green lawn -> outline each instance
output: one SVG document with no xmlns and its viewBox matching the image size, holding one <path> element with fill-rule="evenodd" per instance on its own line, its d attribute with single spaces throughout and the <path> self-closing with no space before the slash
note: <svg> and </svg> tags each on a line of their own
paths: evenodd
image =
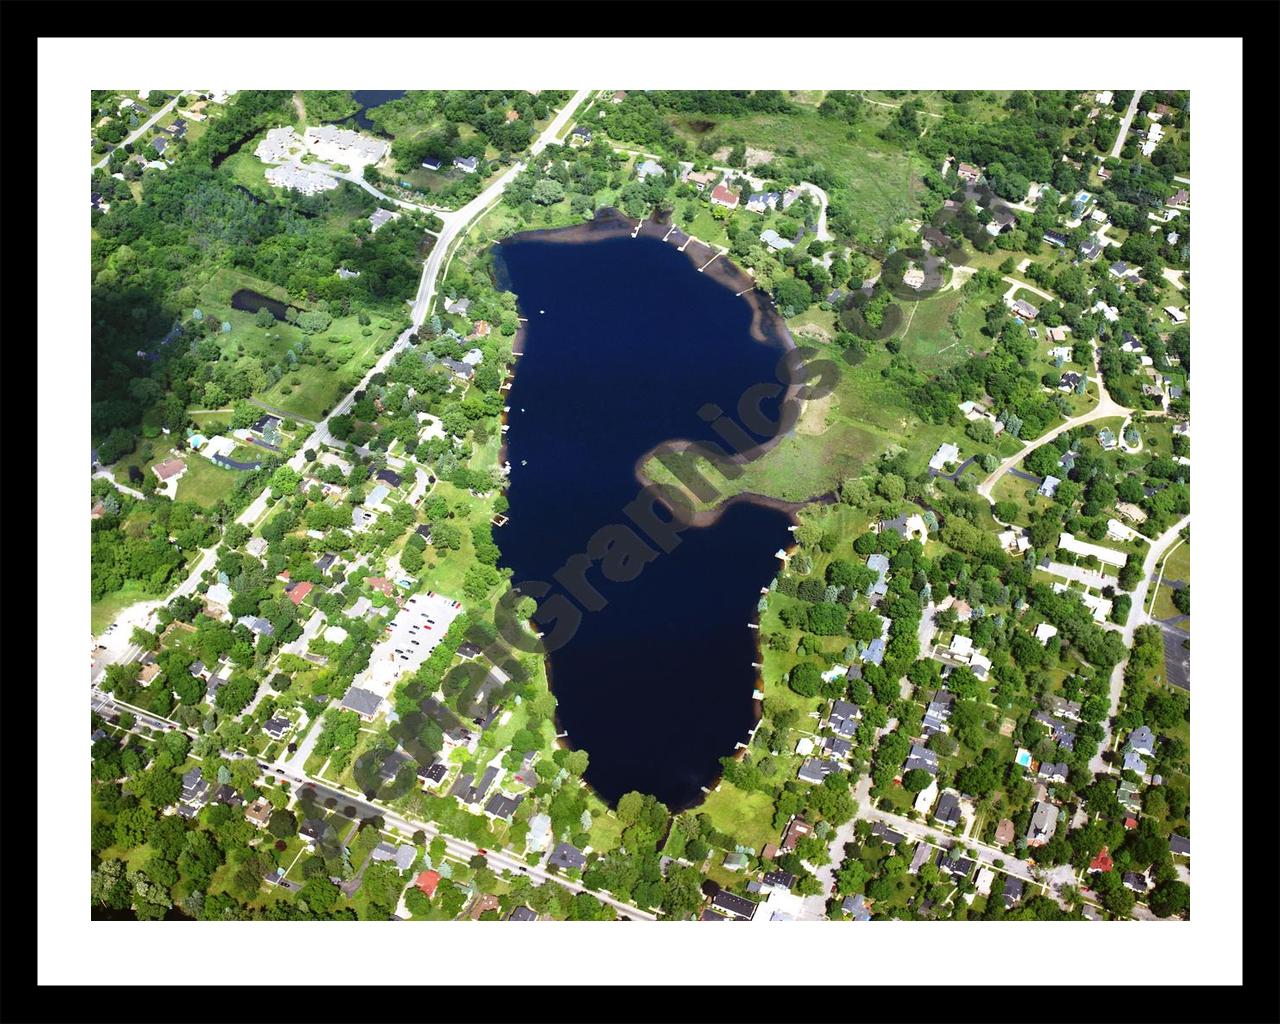
<svg viewBox="0 0 1280 1024">
<path fill-rule="evenodd" d="M 155 596 L 144 591 L 139 584 L 131 581 L 119 590 L 108 594 L 91 605 L 91 629 L 96 636 L 123 610 L 133 604 L 153 598 Z"/>
<path fill-rule="evenodd" d="M 744 792 L 726 781 L 722 781 L 716 791 L 707 796 L 697 809 L 698 813 L 707 813 L 718 830 L 734 837 L 738 842 L 758 849 L 778 838 L 772 826 L 773 805 L 769 795 L 759 792 Z"/>
<path fill-rule="evenodd" d="M 803 106 L 784 114 L 757 113 L 735 116 L 714 114 L 684 113 L 668 118 L 677 134 L 695 144 L 708 137 L 718 146 L 731 136 L 741 137 L 750 146 L 783 154 L 793 148 L 799 157 L 821 162 L 861 225 L 880 233 L 907 217 L 917 214 L 924 162 L 879 139 L 877 133 L 883 118 L 874 112 L 853 128 L 840 118 L 825 118 L 813 107 Z M 712 128 L 696 131 L 694 124 L 712 122 Z"/>
<path fill-rule="evenodd" d="M 217 465 L 201 455 L 190 454 L 186 459 L 187 470 L 178 481 L 176 496 L 178 500 L 192 502 L 207 508 L 212 507 L 230 494 L 235 485 L 238 472 Z"/>
</svg>

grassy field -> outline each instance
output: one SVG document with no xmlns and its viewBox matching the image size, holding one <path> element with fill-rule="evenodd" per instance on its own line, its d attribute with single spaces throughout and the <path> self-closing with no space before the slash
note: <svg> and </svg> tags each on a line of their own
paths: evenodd
<svg viewBox="0 0 1280 1024">
<path fill-rule="evenodd" d="M 394 340 L 395 324 L 382 317 L 375 317 L 366 336 L 355 315 L 335 318 L 326 332 L 309 337 L 310 350 L 320 356 L 319 364 L 299 363 L 272 386 L 258 392 L 255 397 L 266 403 L 315 421 L 321 418 L 375 362 L 380 351 Z M 284 321 L 265 328 L 256 325 L 255 314 L 230 308 L 232 295 L 243 288 L 283 302 L 291 301 L 286 290 L 240 271 L 224 268 L 212 274 L 200 289 L 198 302 L 204 314 L 232 324 L 230 333 L 222 336 L 224 349 L 234 360 L 261 359 L 266 363 L 277 363 L 285 353 L 307 337 L 300 329 Z"/>
<path fill-rule="evenodd" d="M 237 472 L 224 468 L 197 454 L 191 454 L 186 459 L 187 470 L 178 481 L 176 496 L 178 500 L 192 502 L 207 508 L 211 507 L 230 494 L 236 482 Z"/>
<path fill-rule="evenodd" d="M 840 119 L 822 117 L 814 107 L 804 106 L 786 114 L 757 113 L 738 116 L 690 113 L 669 118 L 676 134 L 696 144 L 706 137 L 719 146 L 730 136 L 744 138 L 749 145 L 781 154 L 793 150 L 797 155 L 826 165 L 863 227 L 879 232 L 917 213 L 923 162 L 880 140 L 876 133 L 885 118 L 873 110 L 864 121 L 853 127 Z M 708 121 L 714 127 L 697 131 Z"/>
<path fill-rule="evenodd" d="M 733 837 L 740 842 L 758 849 L 778 838 L 772 826 L 773 805 L 769 795 L 759 792 L 746 792 L 723 780 L 718 787 L 697 808 L 698 813 L 707 813 L 717 829 Z"/>
<path fill-rule="evenodd" d="M 123 610 L 133 604 L 150 599 L 154 596 L 147 593 L 136 583 L 130 582 L 119 590 L 106 595 L 91 605 L 91 629 L 96 636 Z"/>
<path fill-rule="evenodd" d="M 948 441 L 960 445 L 962 459 L 976 452 L 998 450 L 998 445 L 978 446 L 955 427 L 925 423 L 910 409 L 906 398 L 880 375 L 890 360 L 888 351 L 880 348 L 855 368 L 836 358 L 840 376 L 832 395 L 822 401 L 821 415 L 805 409 L 799 427 L 761 457 L 747 464 L 737 479 L 725 479 L 716 470 L 706 469 L 706 477 L 718 490 L 720 500 L 746 491 L 799 502 L 830 492 L 846 477 L 858 475 L 866 464 L 894 445 L 904 448 L 915 472 L 923 469 L 941 442 Z M 652 459 L 645 466 L 645 472 L 658 482 L 670 484 L 676 480 L 666 468 Z M 703 503 L 695 503 L 695 508 L 709 507 Z"/>
<path fill-rule="evenodd" d="M 967 344 L 961 340 L 973 338 L 977 332 L 965 332 L 959 315 L 965 307 L 979 305 L 968 301 L 967 292 L 948 290 L 914 305 L 905 311 L 908 318 L 899 337 L 902 345 L 902 353 L 926 374 L 935 374 L 964 359 L 967 354 Z M 957 329 L 953 330 L 949 321 L 953 314 L 957 315 Z"/>
</svg>

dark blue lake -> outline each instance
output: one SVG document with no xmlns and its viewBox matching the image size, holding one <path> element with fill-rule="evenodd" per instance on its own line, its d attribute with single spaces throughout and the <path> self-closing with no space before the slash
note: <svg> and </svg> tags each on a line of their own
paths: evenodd
<svg viewBox="0 0 1280 1024">
<path fill-rule="evenodd" d="M 516 292 L 528 323 L 512 389 L 508 394 L 509 523 L 494 533 L 514 582 L 545 581 L 564 594 L 554 575 L 602 526 L 632 523 L 622 510 L 640 493 L 636 461 L 660 442 L 681 439 L 716 443 L 716 436 L 697 413 L 709 401 L 733 414 L 744 391 L 756 384 L 775 383 L 785 330 L 775 318 L 757 341 L 751 336 L 752 304 L 695 267 L 702 262 L 653 237 L 630 238 L 624 229 L 593 239 L 592 230 L 516 236 L 495 247 L 498 282 Z M 631 789 L 651 793 L 676 810 L 698 802 L 720 774 L 719 760 L 746 738 L 757 716 L 753 697 L 757 601 L 778 567 L 775 551 L 791 543 L 786 512 L 742 501 L 729 506 L 712 525 L 684 529 L 673 552 L 659 554 L 633 580 L 609 582 L 596 564 L 585 576 L 608 603 L 601 611 L 585 611 L 571 640 L 548 655 L 552 688 L 558 700 L 558 723 L 571 744 L 589 753 L 587 781 L 610 803 Z M 761 405 L 775 419 L 780 396 Z"/>
<path fill-rule="evenodd" d="M 354 90 L 351 95 L 362 106 L 354 116 L 356 123 L 361 129 L 369 131 L 376 131 L 374 126 L 369 120 L 367 115 L 370 110 L 387 102 L 403 97 L 407 90 Z"/>
</svg>

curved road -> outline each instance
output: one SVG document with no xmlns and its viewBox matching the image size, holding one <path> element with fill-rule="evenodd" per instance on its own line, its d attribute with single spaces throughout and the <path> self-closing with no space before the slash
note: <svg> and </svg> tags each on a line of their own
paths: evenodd
<svg viewBox="0 0 1280 1024">
<path fill-rule="evenodd" d="M 1095 378 L 1099 391 L 1099 399 L 1094 408 L 1076 417 L 1069 419 L 1045 434 L 1028 442 L 1018 453 L 1006 459 L 976 488 L 977 492 L 990 501 L 992 488 L 1001 476 L 1016 466 L 1033 451 L 1066 431 L 1095 420 L 1119 416 L 1132 416 L 1133 410 L 1122 406 L 1113 400 L 1107 391 L 1101 375 L 1096 369 L 1097 352 L 1095 348 Z"/>
<path fill-rule="evenodd" d="M 364 389 L 375 374 L 383 372 L 399 352 L 409 345 L 409 338 L 425 319 L 430 307 L 444 260 L 452 243 L 460 237 L 478 216 L 499 199 L 507 186 L 526 166 L 524 162 L 517 162 L 473 200 L 457 211 L 436 213 L 445 222 L 439 238 L 425 262 L 419 287 L 412 306 L 412 323 L 366 374 L 354 390 L 339 402 L 302 443 L 287 465 L 300 471 L 305 463 L 305 449 L 326 443 L 337 443 L 328 430 L 332 417 L 345 413 L 354 403 L 354 393 Z M 154 629 L 154 611 L 175 597 L 194 593 L 204 572 L 215 564 L 215 548 L 204 549 L 189 576 L 165 598 L 131 605 L 117 616 L 115 636 L 126 637 L 135 625 Z M 536 156 L 551 143 L 578 105 L 590 94 L 590 90 L 578 90 L 531 146 L 531 155 Z M 236 518 L 237 523 L 253 525 L 266 511 L 270 490 L 269 486 Z M 98 642 L 118 647 L 119 656 L 125 653 L 118 641 L 112 645 L 106 633 Z M 100 671 L 95 662 L 95 675 Z"/>
</svg>

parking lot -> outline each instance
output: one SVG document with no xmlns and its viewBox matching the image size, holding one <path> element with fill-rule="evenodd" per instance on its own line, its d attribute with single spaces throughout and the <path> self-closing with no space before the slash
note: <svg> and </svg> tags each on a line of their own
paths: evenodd
<svg viewBox="0 0 1280 1024">
<path fill-rule="evenodd" d="M 405 674 L 416 671 L 439 643 L 453 621 L 463 611 L 460 602 L 431 592 L 410 597 L 388 626 L 385 636 L 374 648 L 368 668 L 354 684 L 383 696 L 388 695 L 396 680 Z"/>
</svg>

